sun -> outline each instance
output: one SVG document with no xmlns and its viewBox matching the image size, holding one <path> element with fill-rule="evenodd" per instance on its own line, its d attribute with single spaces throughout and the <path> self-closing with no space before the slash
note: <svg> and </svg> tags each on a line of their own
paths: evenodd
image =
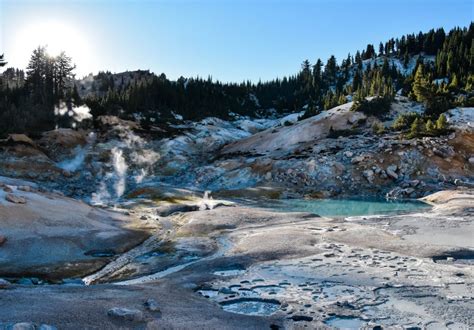
<svg viewBox="0 0 474 330">
<path fill-rule="evenodd" d="M 69 56 L 76 65 L 78 73 L 92 72 L 94 65 L 94 59 L 92 55 L 91 43 L 86 34 L 70 23 L 58 21 L 46 21 L 27 25 L 15 32 L 15 49 L 11 51 L 11 55 L 19 58 L 23 58 L 28 61 L 33 50 L 39 46 L 46 46 L 48 54 L 52 56 L 58 56 L 63 50 Z"/>
</svg>

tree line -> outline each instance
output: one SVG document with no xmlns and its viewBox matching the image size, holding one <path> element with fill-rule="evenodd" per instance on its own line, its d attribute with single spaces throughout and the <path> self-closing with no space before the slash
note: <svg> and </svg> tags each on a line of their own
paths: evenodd
<svg viewBox="0 0 474 330">
<path fill-rule="evenodd" d="M 91 91 L 86 91 L 80 80 L 74 80 L 74 66 L 71 59 L 64 53 L 54 57 L 48 55 L 45 47 L 39 47 L 33 51 L 26 72 L 12 68 L 5 71 L 0 80 L 0 133 L 17 132 L 38 132 L 71 124 L 55 112 L 61 102 L 71 106 L 86 103 L 95 117 L 106 114 L 115 115 L 128 119 L 140 114 L 144 126 L 172 121 L 178 115 L 190 120 L 197 120 L 210 116 L 228 118 L 234 114 L 257 116 L 306 110 L 304 117 L 312 116 L 320 112 L 351 100 L 358 102 L 362 108 L 369 109 L 363 102 L 367 96 L 379 96 L 390 101 L 397 91 L 425 104 L 429 112 L 438 114 L 455 105 L 474 106 L 473 92 L 474 76 L 474 23 L 467 27 L 453 29 L 447 33 L 442 29 L 431 30 L 425 33 L 411 34 L 379 43 L 378 50 L 370 43 L 365 49 L 338 61 L 334 55 L 325 62 L 318 58 L 313 64 L 306 59 L 297 74 L 264 82 L 221 83 L 210 78 L 180 78 L 175 81 L 168 79 L 165 74 L 157 75 L 145 71 L 135 72 L 135 79 L 124 79 L 124 74 L 116 75 L 106 71 L 94 76 Z M 0 64 L 6 61 L 0 58 Z"/>
</svg>

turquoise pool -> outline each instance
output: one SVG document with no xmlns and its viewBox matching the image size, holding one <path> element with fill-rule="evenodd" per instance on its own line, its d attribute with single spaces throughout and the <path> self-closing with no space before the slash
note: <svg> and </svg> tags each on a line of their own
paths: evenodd
<svg viewBox="0 0 474 330">
<path fill-rule="evenodd" d="M 344 216 L 355 216 L 385 214 L 394 214 L 410 212 L 425 209 L 429 209 L 431 206 L 425 203 L 415 200 L 398 201 L 382 199 L 284 199 L 274 200 L 266 199 L 256 201 L 248 202 L 252 205 L 259 207 L 285 212 L 307 212 L 329 217 Z"/>
</svg>

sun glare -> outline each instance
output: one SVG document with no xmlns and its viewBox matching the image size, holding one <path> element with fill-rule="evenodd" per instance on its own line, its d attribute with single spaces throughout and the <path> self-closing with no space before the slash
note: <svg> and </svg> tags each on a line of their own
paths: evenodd
<svg viewBox="0 0 474 330">
<path fill-rule="evenodd" d="M 28 25 L 23 28 L 18 30 L 15 37 L 15 48 L 11 53 L 11 55 L 28 61 L 33 50 L 39 46 L 46 46 L 48 54 L 56 56 L 64 50 L 68 56 L 72 57 L 73 63 L 77 64 L 77 73 L 91 72 L 93 69 L 93 58 L 90 47 L 90 43 L 86 35 L 76 27 L 70 24 L 63 22 L 51 21 Z"/>
</svg>

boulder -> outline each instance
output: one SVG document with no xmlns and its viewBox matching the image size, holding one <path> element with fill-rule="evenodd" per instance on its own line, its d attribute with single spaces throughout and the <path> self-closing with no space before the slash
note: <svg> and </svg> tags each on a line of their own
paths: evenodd
<svg viewBox="0 0 474 330">
<path fill-rule="evenodd" d="M 182 212 L 187 212 L 196 211 L 200 210 L 198 205 L 178 204 L 173 204 L 169 205 L 161 206 L 157 208 L 157 212 L 158 216 L 165 217 L 166 217 L 175 213 Z"/>
<path fill-rule="evenodd" d="M 387 168 L 386 173 L 388 176 L 395 180 L 399 179 L 398 178 L 398 174 L 391 169 L 389 168 Z"/>
<path fill-rule="evenodd" d="M 20 322 L 22 323 L 17 323 L 12 326 L 11 329 L 14 330 L 35 330 L 36 328 L 34 324 L 35 323 L 27 322 Z"/>
<path fill-rule="evenodd" d="M 353 152 L 349 151 L 345 151 L 344 154 L 345 157 L 350 158 L 353 156 Z"/>
<path fill-rule="evenodd" d="M 433 153 L 438 156 L 442 158 L 448 158 L 454 156 L 455 154 L 454 150 L 450 147 L 437 147 L 433 148 Z"/>
<path fill-rule="evenodd" d="M 156 300 L 149 298 L 144 304 L 147 309 L 152 312 L 158 312 L 160 311 L 158 303 L 157 304 Z"/>
<path fill-rule="evenodd" d="M 353 164 L 357 164 L 363 161 L 364 161 L 365 157 L 363 156 L 355 156 L 357 157 L 353 157 L 351 160 L 352 165 Z"/>
<path fill-rule="evenodd" d="M 471 156 L 468 161 L 471 165 L 474 165 L 474 156 Z"/>
<path fill-rule="evenodd" d="M 392 164 L 388 166 L 387 169 L 389 169 L 394 172 L 396 172 L 398 168 L 397 165 Z"/>
<path fill-rule="evenodd" d="M 24 197 L 15 195 L 10 193 L 5 196 L 5 200 L 6 200 L 12 203 L 19 204 L 26 204 L 26 199 Z"/>
<path fill-rule="evenodd" d="M 372 170 L 365 170 L 364 172 L 363 170 L 363 175 L 367 180 L 370 183 L 372 183 L 374 178 L 374 171 Z"/>
<path fill-rule="evenodd" d="M 420 184 L 420 180 L 414 179 L 416 180 L 413 180 L 409 182 L 410 186 L 415 187 L 416 187 Z"/>
<path fill-rule="evenodd" d="M 403 189 L 400 187 L 396 187 L 390 191 L 386 194 L 386 198 L 393 199 L 395 199 L 403 197 L 405 193 L 404 189 Z"/>
<path fill-rule="evenodd" d="M 39 146 L 44 150 L 49 157 L 55 161 L 61 161 L 67 158 L 73 157 L 76 153 L 77 149 L 87 144 L 87 135 L 85 131 L 78 131 L 71 129 L 58 129 L 43 133 L 41 138 L 38 142 Z"/>
<path fill-rule="evenodd" d="M 138 322 L 143 321 L 144 317 L 143 313 L 139 310 L 125 308 L 115 307 L 111 309 L 107 312 L 107 316 L 114 318 L 124 321 Z"/>
<path fill-rule="evenodd" d="M 399 176 L 398 175 L 396 172 L 398 168 L 397 165 L 392 164 L 387 167 L 385 173 L 386 171 L 387 176 L 391 177 L 392 179 L 397 180 Z"/>
<path fill-rule="evenodd" d="M 4 279 L 0 278 L 0 289 L 4 289 L 10 287 L 11 285 L 12 284 L 8 281 Z"/>
<path fill-rule="evenodd" d="M 29 186 L 18 186 L 17 189 L 21 191 L 30 192 L 32 191 L 32 188 Z"/>
</svg>

